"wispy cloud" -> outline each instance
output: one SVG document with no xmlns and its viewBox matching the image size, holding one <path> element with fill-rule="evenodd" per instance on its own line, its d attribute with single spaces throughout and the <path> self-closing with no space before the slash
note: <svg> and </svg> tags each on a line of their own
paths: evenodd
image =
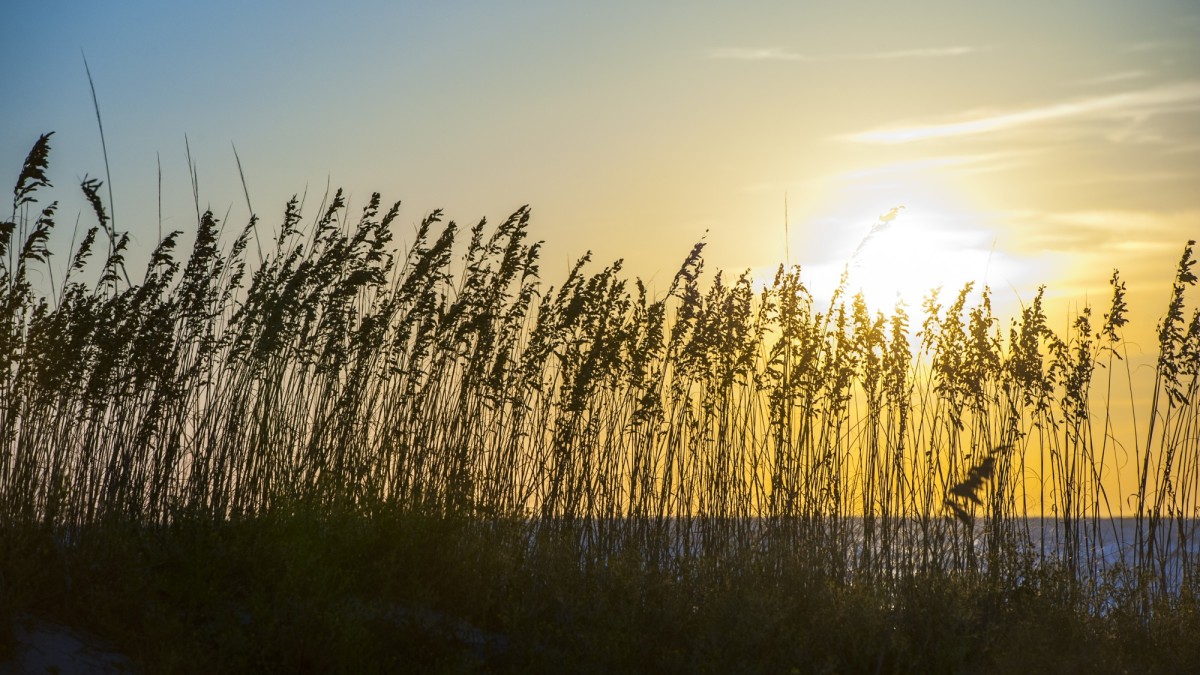
<svg viewBox="0 0 1200 675">
<path fill-rule="evenodd" d="M 1088 86 L 1093 85 L 1108 84 L 1142 78 L 1148 76 L 1147 72 L 1139 70 L 1132 70 L 1130 71 L 1122 71 L 1080 80 L 1076 84 Z"/>
<path fill-rule="evenodd" d="M 1141 53 L 1165 51 L 1177 50 L 1185 46 L 1185 43 L 1171 40 L 1151 40 L 1126 44 L 1121 50 L 1127 53 Z"/>
<path fill-rule="evenodd" d="M 1200 152 L 1200 143 L 1186 143 L 1184 144 L 1174 144 L 1170 147 L 1164 150 L 1162 154 L 1167 155 L 1190 154 Z"/>
<path fill-rule="evenodd" d="M 1197 177 L 1196 173 L 1177 171 L 1140 171 L 1135 173 L 1103 174 L 1077 180 L 1062 181 L 1062 185 L 1088 185 L 1111 184 L 1156 184 L 1186 181 L 1196 181 Z"/>
<path fill-rule="evenodd" d="M 1200 220 L 1200 212 L 1194 211 L 1163 212 L 1139 210 L 1107 210 L 1053 211 L 1023 210 L 998 214 L 1005 223 L 1005 228 L 1024 251 L 1064 251 L 1076 254 L 1087 251 L 1114 250 L 1134 245 L 1172 251 L 1184 241 Z"/>
<path fill-rule="evenodd" d="M 895 174 L 902 174 L 949 168 L 969 168 L 979 170 L 992 170 L 996 168 L 1009 168 L 1021 164 L 1013 161 L 1034 153 L 1030 151 L 1006 151 L 1000 152 L 966 155 L 951 155 L 930 157 L 875 166 L 843 173 L 838 178 L 849 181 L 854 181 Z"/>
<path fill-rule="evenodd" d="M 712 50 L 709 54 L 709 58 L 723 60 L 760 61 L 785 61 L 813 63 L 843 61 L 878 60 L 889 60 L 919 58 L 938 58 L 964 55 L 980 51 L 977 47 L 952 46 L 950 47 L 925 48 L 876 52 L 830 54 L 811 54 L 792 51 L 778 47 L 758 48 L 724 48 Z"/>
<path fill-rule="evenodd" d="M 846 136 L 845 140 L 862 143 L 895 144 L 941 138 L 982 134 L 1042 123 L 1082 117 L 1115 116 L 1143 117 L 1164 112 L 1200 109 L 1200 82 L 1185 82 L 1177 84 L 1135 91 L 1051 104 L 1005 113 L 968 119 L 963 121 L 867 130 Z"/>
</svg>

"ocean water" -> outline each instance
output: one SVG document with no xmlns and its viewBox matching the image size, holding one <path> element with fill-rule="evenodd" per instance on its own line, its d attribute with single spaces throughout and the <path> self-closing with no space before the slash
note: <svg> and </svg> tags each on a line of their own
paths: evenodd
<svg viewBox="0 0 1200 675">
<path fill-rule="evenodd" d="M 819 555 L 853 573 L 866 567 L 908 569 L 930 566 L 946 569 L 987 568 L 992 550 L 1000 550 L 1036 567 L 1075 568 L 1077 579 L 1105 582 L 1117 588 L 1143 582 L 1174 593 L 1187 579 L 1200 582 L 1200 519 L 1162 519 L 1156 523 L 1131 517 L 1095 518 L 1070 522 L 1048 517 L 1015 518 L 996 523 L 981 518 L 968 525 L 951 518 L 870 520 L 859 517 L 774 520 L 768 519 L 673 518 L 659 519 L 602 519 L 572 522 L 568 530 L 580 538 L 583 551 L 602 555 L 633 547 L 643 552 L 656 549 L 667 557 L 698 557 L 754 551 L 819 549 Z M 538 521 L 531 527 L 531 538 L 546 530 L 563 526 L 563 521 Z"/>
</svg>

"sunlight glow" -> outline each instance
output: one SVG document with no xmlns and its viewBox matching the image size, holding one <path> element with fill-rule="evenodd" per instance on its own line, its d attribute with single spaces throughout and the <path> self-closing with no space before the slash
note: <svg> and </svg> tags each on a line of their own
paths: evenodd
<svg viewBox="0 0 1200 675">
<path fill-rule="evenodd" d="M 843 273 L 847 275 L 846 291 L 852 296 L 861 292 L 872 310 L 890 311 L 901 300 L 909 309 L 917 308 L 933 288 L 942 287 L 945 293 L 955 292 L 968 282 L 993 285 L 1008 278 L 1010 263 L 995 251 L 993 241 L 986 239 L 986 233 L 953 227 L 953 219 L 935 212 L 918 212 L 898 207 L 882 216 L 864 235 L 845 263 L 839 265 L 830 263 L 811 266 L 805 271 L 806 282 L 818 300 L 827 299 L 837 287 Z"/>
</svg>

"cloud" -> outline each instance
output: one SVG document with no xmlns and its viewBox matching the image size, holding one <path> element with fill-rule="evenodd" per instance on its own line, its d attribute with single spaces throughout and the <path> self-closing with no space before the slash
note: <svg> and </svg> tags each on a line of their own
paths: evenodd
<svg viewBox="0 0 1200 675">
<path fill-rule="evenodd" d="M 1167 51 L 1177 50 L 1186 46 L 1186 43 L 1172 40 L 1152 40 L 1142 42 L 1130 43 L 1123 46 L 1122 51 L 1128 53 L 1141 53 Z"/>
<path fill-rule="evenodd" d="M 1004 229 L 1019 242 L 1020 248 L 1026 252 L 1063 251 L 1074 255 L 1111 253 L 1126 250 L 1172 251 L 1182 244 L 1200 221 L 1200 211 L 1186 211 L 1162 212 L 1139 210 L 1098 210 L 1048 211 L 1030 210 L 1001 212 L 995 215 L 1004 223 Z"/>
<path fill-rule="evenodd" d="M 902 174 L 947 168 L 968 168 L 975 171 L 983 171 L 1020 166 L 1021 162 L 1013 161 L 1035 153 L 1031 151 L 1005 151 L 1000 152 L 977 154 L 936 156 L 869 167 L 840 174 L 837 178 L 849 181 L 859 180 L 894 174 Z"/>
<path fill-rule="evenodd" d="M 1196 173 L 1175 171 L 1139 171 L 1134 173 L 1110 174 L 1101 174 L 1095 177 L 1072 181 L 1065 181 L 1063 185 L 1129 184 L 1156 184 L 1183 181 L 1196 181 Z"/>
<path fill-rule="evenodd" d="M 778 48 L 723 48 L 711 51 L 709 55 L 711 59 L 755 61 L 810 61 L 813 59 L 806 55 L 791 52 Z"/>
<path fill-rule="evenodd" d="M 795 52 L 776 47 L 762 48 L 724 48 L 712 50 L 708 56 L 713 59 L 724 60 L 759 61 L 786 61 L 811 63 L 824 62 L 874 60 L 890 60 L 914 58 L 934 58 L 964 55 L 980 51 L 976 48 L 963 46 L 952 46 L 936 48 L 924 48 L 878 52 L 852 53 L 818 55 Z"/>
<path fill-rule="evenodd" d="M 1158 113 L 1200 109 L 1200 82 L 1190 81 L 1177 84 L 1047 105 L 955 122 L 867 130 L 846 136 L 844 140 L 861 143 L 896 144 L 941 138 L 984 134 L 1042 123 L 1083 117 L 1116 116 L 1141 118 Z"/>
<path fill-rule="evenodd" d="M 1139 70 L 1132 70 L 1113 73 L 1080 80 L 1076 84 L 1087 86 L 1127 81 L 1146 77 L 1149 73 Z"/>
<path fill-rule="evenodd" d="M 1190 154 L 1200 152 L 1200 143 L 1187 143 L 1181 144 L 1173 145 L 1163 151 L 1163 154 L 1167 155 Z"/>
<path fill-rule="evenodd" d="M 1125 333 L 1128 340 L 1153 344 L 1152 328 L 1167 300 L 1172 279 L 1185 243 L 1200 226 L 1200 210 L 1178 211 L 1099 210 L 1085 211 L 1033 211 L 996 213 L 1007 248 L 1032 265 L 1036 263 L 1046 265 L 1044 273 L 1038 280 L 1049 282 L 1051 296 L 1077 299 L 1084 296 L 1101 308 L 1112 294 L 1106 280 L 1113 269 L 1119 269 L 1121 278 L 1128 284 L 1128 292 L 1137 297 L 1129 303 L 1134 310 L 1135 324 Z"/>
</svg>

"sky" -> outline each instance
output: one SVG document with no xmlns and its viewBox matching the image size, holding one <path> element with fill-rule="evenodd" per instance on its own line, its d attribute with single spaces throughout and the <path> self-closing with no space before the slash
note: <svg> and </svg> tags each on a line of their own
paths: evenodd
<svg viewBox="0 0 1200 675">
<path fill-rule="evenodd" d="M 438 2 L 150 2 L 88 3 L 47 0 L 3 9 L 0 182 L 11 185 L 37 135 L 54 130 L 51 176 L 66 207 L 59 219 L 69 225 L 85 207 L 68 199 L 82 176 L 106 176 L 84 56 L 91 70 L 107 143 L 116 222 L 147 252 L 161 232 L 195 226 L 188 151 L 197 170 L 200 206 L 242 224 L 249 214 L 234 153 L 240 158 L 251 205 L 266 227 L 277 227 L 287 198 L 305 193 L 310 216 L 329 187 L 345 187 L 358 207 L 375 191 L 402 203 L 402 235 L 435 207 L 462 224 L 501 219 L 524 204 L 532 205 L 534 238 L 546 240 L 543 274 L 552 283 L 588 249 L 601 264 L 620 258 L 653 288 L 664 288 L 694 242 L 705 240 L 707 266 L 768 278 L 780 262 L 799 264 L 816 294 L 828 293 L 844 269 L 873 305 L 888 309 L 899 296 L 913 307 L 930 286 L 983 280 L 1009 305 L 1029 300 L 1040 283 L 1062 308 L 1105 303 L 1113 267 L 1128 280 L 1139 342 L 1150 339 L 1184 243 L 1200 234 L 1200 3 L 1195 2 L 819 2 Z"/>
</svg>

